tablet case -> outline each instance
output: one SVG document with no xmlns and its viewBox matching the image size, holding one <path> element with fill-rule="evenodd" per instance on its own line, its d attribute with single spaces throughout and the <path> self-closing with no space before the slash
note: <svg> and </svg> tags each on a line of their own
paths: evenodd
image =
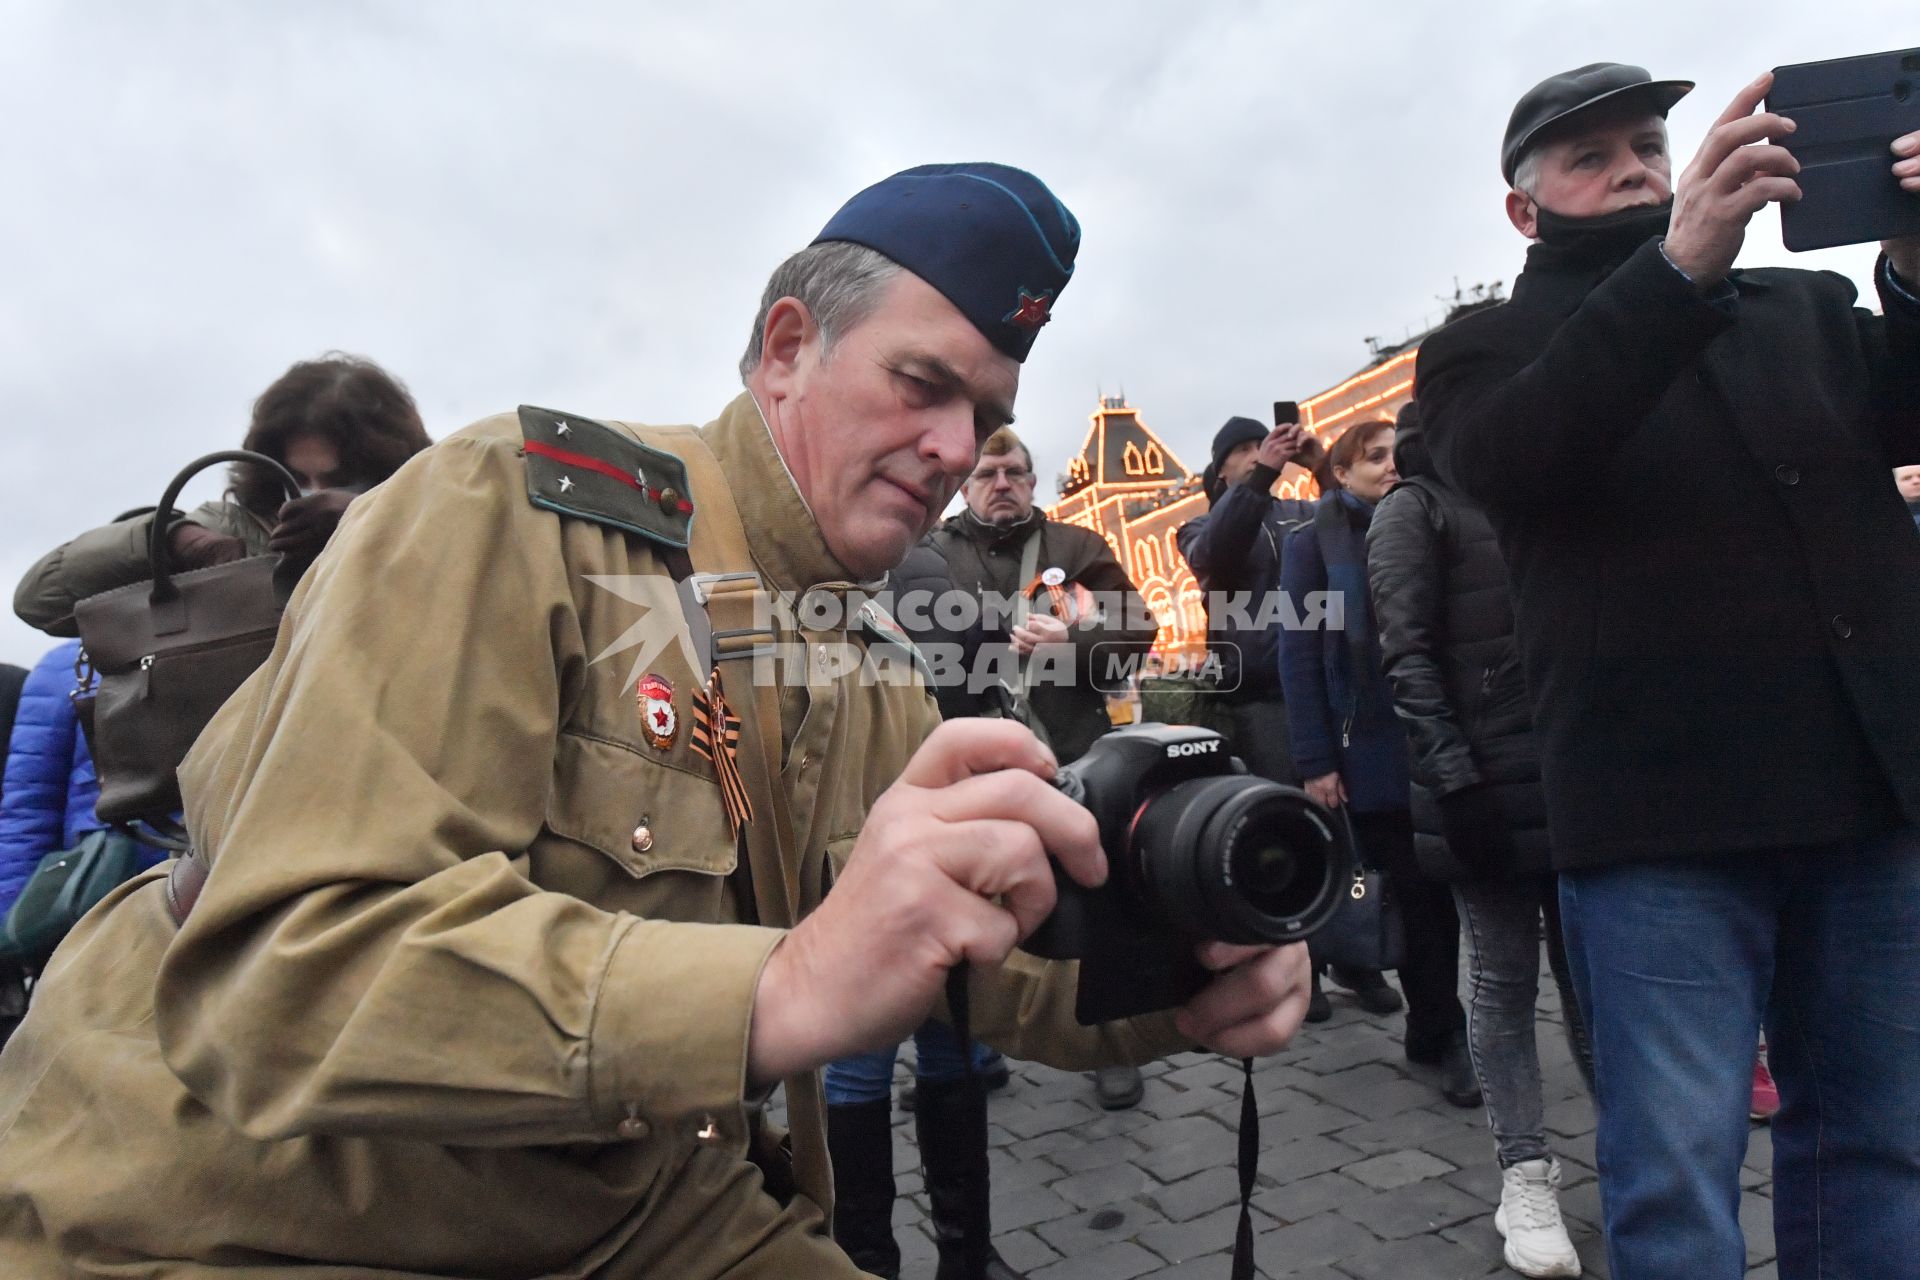
<svg viewBox="0 0 1920 1280">
<path fill-rule="evenodd" d="M 1766 109 L 1792 118 L 1797 128 L 1783 143 L 1801 164 L 1802 200 L 1780 207 L 1785 247 L 1796 252 L 1920 234 L 1920 194 L 1902 191 L 1890 168 L 1897 158 L 1889 148 L 1895 138 L 1920 129 L 1920 48 L 1777 67 Z"/>
</svg>

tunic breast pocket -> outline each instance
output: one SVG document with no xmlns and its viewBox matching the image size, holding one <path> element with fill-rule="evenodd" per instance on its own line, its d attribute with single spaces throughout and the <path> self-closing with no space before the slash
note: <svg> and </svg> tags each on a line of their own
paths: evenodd
<svg viewBox="0 0 1920 1280">
<path fill-rule="evenodd" d="M 588 735 L 564 732 L 559 737 L 544 834 L 530 852 L 532 878 L 543 887 L 571 893 L 604 908 L 664 919 L 717 920 L 732 918 L 727 879 L 737 865 L 736 845 L 729 833 L 717 782 L 649 757 L 634 747 Z"/>
</svg>

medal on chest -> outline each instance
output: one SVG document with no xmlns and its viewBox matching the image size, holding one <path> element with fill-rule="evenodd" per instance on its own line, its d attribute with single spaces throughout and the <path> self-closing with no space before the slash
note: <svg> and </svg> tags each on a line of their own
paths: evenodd
<svg viewBox="0 0 1920 1280">
<path fill-rule="evenodd" d="M 666 678 L 649 673 L 638 684 L 637 695 L 643 734 L 650 745 L 658 750 L 665 751 L 671 749 L 677 737 L 678 723 L 673 687 Z"/>
<path fill-rule="evenodd" d="M 1022 593 L 1038 605 L 1043 595 L 1046 599 L 1045 609 L 1054 617 L 1070 625 L 1077 620 L 1080 612 L 1075 594 L 1078 584 L 1069 588 L 1065 571 L 1060 566 L 1050 566 L 1042 571 L 1028 584 Z"/>
</svg>

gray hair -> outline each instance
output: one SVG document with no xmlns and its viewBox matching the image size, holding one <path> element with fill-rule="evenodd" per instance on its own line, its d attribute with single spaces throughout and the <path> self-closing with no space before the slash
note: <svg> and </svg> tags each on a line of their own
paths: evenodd
<svg viewBox="0 0 1920 1280">
<path fill-rule="evenodd" d="M 1517 164 L 1512 182 L 1512 188 L 1532 198 L 1538 186 L 1542 156 L 1540 148 L 1535 146 L 1524 153 Z"/>
<path fill-rule="evenodd" d="M 805 305 L 821 331 L 823 351 L 829 351 L 839 336 L 865 319 L 877 305 L 881 292 L 903 268 L 875 250 L 851 242 L 829 241 L 810 246 L 790 256 L 774 271 L 765 289 L 739 369 L 744 381 L 762 363 L 765 326 L 772 305 L 789 296 Z"/>
</svg>

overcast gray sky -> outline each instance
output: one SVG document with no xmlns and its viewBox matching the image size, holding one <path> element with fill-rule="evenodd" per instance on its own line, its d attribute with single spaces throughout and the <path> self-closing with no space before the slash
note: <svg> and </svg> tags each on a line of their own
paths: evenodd
<svg viewBox="0 0 1920 1280">
<path fill-rule="evenodd" d="M 112 3 L 0 0 L 0 404 L 9 449 L 0 476 L 0 585 L 10 586 L 43 551 L 131 506 L 155 501 L 169 474 L 197 453 L 238 443 L 252 398 L 291 362 L 335 347 L 373 357 L 409 383 L 435 437 L 522 401 L 650 422 L 706 421 L 738 390 L 735 364 L 765 276 L 856 189 L 912 163 L 984 158 L 1032 168 L 1077 212 L 1085 230 L 1078 270 L 1025 369 L 1018 417 L 1049 479 L 1078 445 L 1097 391 L 1124 392 L 1194 467 L 1223 418 L 1322 390 L 1365 363 L 1364 335 L 1398 336 L 1437 313 L 1454 284 L 1512 280 L 1524 248 L 1501 214 L 1497 146 L 1514 98 L 1543 75 L 1597 59 L 1623 59 L 1701 86 L 1672 116 L 1682 158 L 1737 88 L 1769 65 L 1920 44 L 1914 0 L 1556 3 L 1084 3 L 600 4 L 476 2 Z M 5 613 L 0 658 L 28 664 L 51 643 Z M 1757 218 L 1743 262 L 1786 261 L 1771 212 Z M 1860 247 L 1797 258 L 1866 280 L 1873 253 Z"/>
</svg>

